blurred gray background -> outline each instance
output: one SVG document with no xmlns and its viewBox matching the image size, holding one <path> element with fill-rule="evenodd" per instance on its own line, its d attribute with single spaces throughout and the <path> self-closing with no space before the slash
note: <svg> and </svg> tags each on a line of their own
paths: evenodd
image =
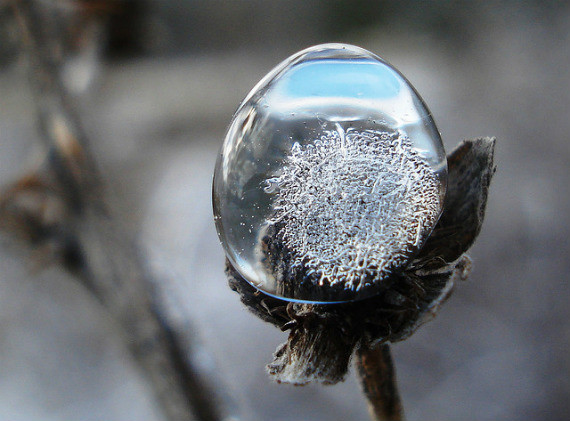
<svg viewBox="0 0 570 421">
<path fill-rule="evenodd" d="M 570 282 L 568 278 L 570 195 L 570 8 L 563 1 L 445 2 L 317 0 L 182 1 L 131 3 L 113 22 L 106 48 L 95 68 L 87 57 L 70 67 L 70 82 L 76 86 L 79 109 L 104 174 L 115 214 L 147 250 L 152 267 L 166 280 L 161 286 L 181 322 L 190 322 L 204 345 L 200 358 L 204 366 L 217 371 L 237 401 L 244 420 L 367 420 L 367 410 L 353 374 L 342 384 L 331 387 L 312 385 L 301 388 L 271 383 L 263 371 L 275 348 L 287 335 L 251 316 L 227 286 L 223 271 L 224 258 L 212 222 L 210 199 L 212 171 L 225 129 L 241 99 L 266 72 L 293 52 L 320 42 L 345 42 L 362 46 L 391 62 L 414 84 L 434 114 L 448 152 L 463 138 L 497 136 L 496 173 L 491 189 L 484 228 L 471 254 L 475 264 L 469 281 L 460 285 L 437 318 L 408 340 L 393 347 L 403 401 L 408 420 L 570 420 Z M 4 235 L 0 236 L 0 420 L 163 420 L 146 384 L 121 341 L 116 323 L 76 280 L 57 267 L 34 271 L 31 253 Z M 33 105 L 22 60 L 11 43 L 10 21 L 2 17 L 0 88 L 0 184 L 6 185 L 34 165 L 37 139 Z"/>
</svg>

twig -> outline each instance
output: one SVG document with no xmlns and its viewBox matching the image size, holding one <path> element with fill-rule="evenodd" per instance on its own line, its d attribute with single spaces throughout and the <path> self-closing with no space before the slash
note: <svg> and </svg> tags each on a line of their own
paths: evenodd
<svg viewBox="0 0 570 421">
<path fill-rule="evenodd" d="M 21 227 L 28 231 L 36 230 L 29 238 L 35 241 L 58 242 L 63 264 L 80 278 L 123 327 L 126 343 L 140 367 L 145 371 L 157 398 L 169 420 L 188 420 L 215 421 L 223 419 L 219 401 L 214 397 L 210 385 L 201 376 L 188 357 L 188 352 L 159 310 L 152 287 L 155 281 L 145 268 L 144 261 L 129 235 L 110 216 L 104 200 L 102 180 L 97 170 L 84 132 L 60 77 L 64 49 L 61 33 L 63 23 L 57 13 L 44 3 L 27 0 L 18 0 L 13 3 L 15 14 L 20 24 L 30 63 L 30 82 L 36 98 L 40 134 L 48 150 L 49 158 L 45 167 L 37 173 L 16 184 L 2 197 L 0 212 L 14 223 L 8 228 Z M 47 218 L 45 212 L 46 204 L 59 204 L 59 216 Z M 29 201 L 21 200 L 22 194 L 35 197 L 39 206 L 30 208 Z"/>
<path fill-rule="evenodd" d="M 372 349 L 365 347 L 358 349 L 356 353 L 356 363 L 364 394 L 368 401 L 371 419 L 375 421 L 400 421 L 404 419 L 402 406 L 396 383 L 396 377 L 392 359 L 390 349 L 388 344 L 383 344 Z"/>
</svg>

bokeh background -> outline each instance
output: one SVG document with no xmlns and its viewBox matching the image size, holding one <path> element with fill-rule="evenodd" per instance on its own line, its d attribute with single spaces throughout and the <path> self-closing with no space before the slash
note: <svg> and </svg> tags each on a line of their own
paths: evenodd
<svg viewBox="0 0 570 421">
<path fill-rule="evenodd" d="M 408 340 L 392 347 L 408 420 L 570 420 L 570 240 L 570 8 L 562 1 L 455 1 L 289 0 L 179 0 L 124 2 L 103 33 L 101 51 L 90 50 L 69 63 L 69 83 L 77 93 L 78 107 L 105 177 L 113 212 L 147 250 L 150 263 L 165 281 L 159 286 L 170 298 L 180 320 L 190 322 L 203 344 L 202 363 L 217 371 L 238 404 L 242 420 L 367 420 L 367 411 L 353 373 L 345 383 L 330 387 L 311 385 L 301 388 L 271 383 L 263 370 L 276 346 L 287 336 L 250 315 L 227 286 L 223 271 L 224 258 L 212 222 L 210 199 L 212 171 L 225 129 L 241 99 L 266 72 L 293 52 L 320 42 L 347 42 L 369 49 L 395 65 L 413 83 L 431 109 L 449 151 L 463 138 L 497 136 L 496 173 L 491 189 L 484 228 L 471 254 L 475 264 L 469 281 L 460 285 L 439 316 Z M 34 270 L 32 252 L 4 235 L 0 237 L 0 420 L 163 420 L 147 384 L 131 359 L 113 320 L 77 281 L 58 267 Z M 14 25 L 5 4 L 0 3 L 0 184 L 6 185 L 35 164 L 38 136 L 24 62 L 18 53 Z"/>
</svg>

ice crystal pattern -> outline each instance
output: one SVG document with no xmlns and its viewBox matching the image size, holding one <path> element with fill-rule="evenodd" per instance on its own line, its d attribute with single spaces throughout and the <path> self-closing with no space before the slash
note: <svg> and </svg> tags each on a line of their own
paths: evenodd
<svg viewBox="0 0 570 421">
<path fill-rule="evenodd" d="M 308 278 L 316 280 L 320 286 L 341 283 L 343 288 L 358 291 L 369 283 L 386 277 L 406 264 L 436 223 L 441 207 L 440 180 L 428 163 L 418 155 L 408 138 L 398 133 L 349 130 L 345 133 L 340 128 L 336 131 L 328 131 L 312 143 L 302 146 L 296 142 L 280 175 L 267 181 L 267 190 L 275 193 L 273 223 L 281 227 L 276 235 L 292 254 L 292 267 L 299 266 Z"/>
</svg>

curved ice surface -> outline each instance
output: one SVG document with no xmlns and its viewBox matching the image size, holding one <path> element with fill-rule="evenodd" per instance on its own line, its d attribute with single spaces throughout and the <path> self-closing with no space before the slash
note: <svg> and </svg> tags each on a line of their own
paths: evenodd
<svg viewBox="0 0 570 421">
<path fill-rule="evenodd" d="M 244 278 L 263 291 L 286 299 L 317 302 L 337 302 L 364 298 L 378 292 L 389 275 L 401 270 L 422 245 L 439 218 L 445 192 L 446 160 L 439 134 L 429 111 L 408 81 L 397 71 L 383 60 L 360 48 L 341 44 L 325 44 L 302 51 L 277 66 L 250 92 L 237 111 L 228 130 L 216 167 L 214 181 L 214 209 L 217 230 L 229 259 Z"/>
</svg>

